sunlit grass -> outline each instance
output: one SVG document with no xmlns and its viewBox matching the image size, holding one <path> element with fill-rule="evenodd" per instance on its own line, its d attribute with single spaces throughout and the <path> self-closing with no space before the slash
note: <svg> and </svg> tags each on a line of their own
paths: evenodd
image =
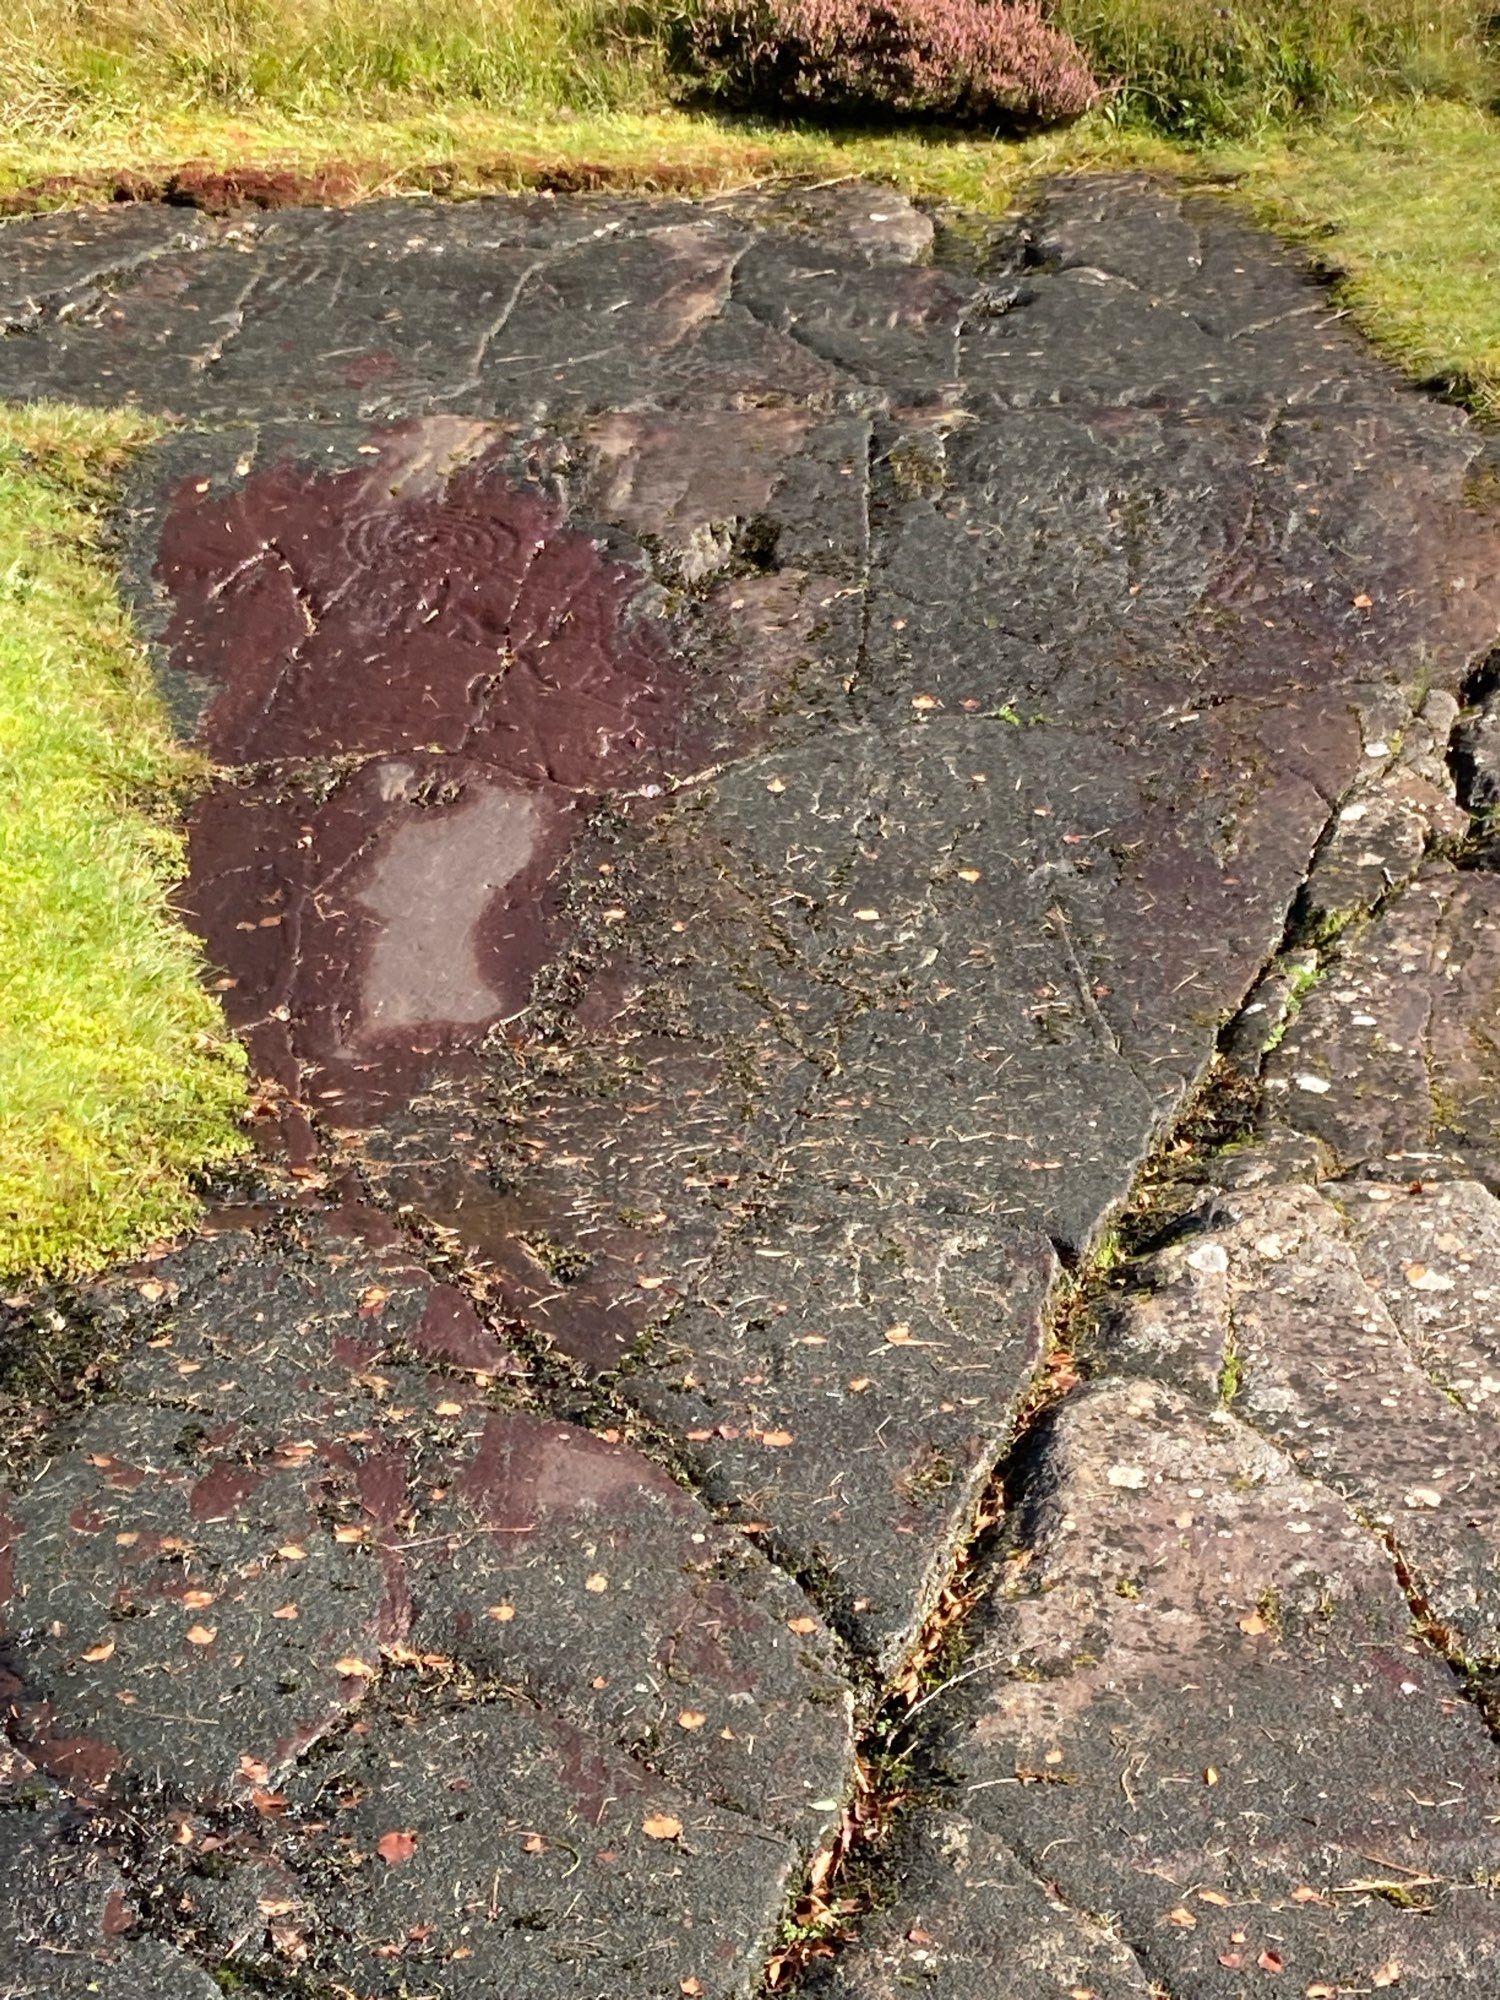
<svg viewBox="0 0 1500 2000">
<path fill-rule="evenodd" d="M 171 740 L 149 673 L 98 547 L 99 516 L 113 468 L 150 433 L 141 417 L 42 408 L 0 412 L 0 1273 L 80 1269 L 182 1225 L 192 1215 L 191 1171 L 237 1151 L 243 1068 L 199 975 L 198 951 L 166 907 L 183 859 L 171 807 L 195 771 Z"/>
</svg>

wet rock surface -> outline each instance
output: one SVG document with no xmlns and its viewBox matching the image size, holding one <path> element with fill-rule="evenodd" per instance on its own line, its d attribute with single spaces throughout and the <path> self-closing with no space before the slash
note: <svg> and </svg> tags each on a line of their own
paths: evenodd
<svg viewBox="0 0 1500 2000">
<path fill-rule="evenodd" d="M 179 725 L 211 758 L 181 901 L 256 1073 L 257 1186 L 185 1244 L 68 1298 L 7 1307 L 0 1393 L 35 1380 L 0 1507 L 0 1682 L 9 1745 L 0 1833 L 22 1891 L 0 1957 L 6 1991 L 198 1994 L 211 1973 L 323 1994 L 744 1995 L 756 1990 L 780 1917 L 856 1786 L 853 1727 L 914 1659 L 965 1657 L 912 1715 L 917 1802 L 872 1856 L 885 1882 L 857 1938 L 807 1970 L 847 1995 L 1224 1995 L 1281 1975 L 1297 1993 L 1500 1991 L 1491 1677 L 1500 1670 L 1491 1435 L 1500 1387 L 1496 1031 L 1485 655 L 1500 628 L 1500 534 L 1469 497 L 1483 445 L 1466 422 L 1393 383 L 1289 258 L 1215 208 L 1136 180 L 1055 183 L 1031 216 L 978 227 L 857 184 L 695 203 L 523 199 L 212 220 L 146 208 L 0 225 L 0 394 L 136 402 L 179 420 L 134 470 L 120 527 L 126 585 Z M 1148 1161 L 1208 1075 L 1243 1108 L 1241 1146 L 1198 1152 L 1166 1215 L 1135 1199 L 1134 1256 L 1095 1300 L 1086 1273 Z"/>
</svg>

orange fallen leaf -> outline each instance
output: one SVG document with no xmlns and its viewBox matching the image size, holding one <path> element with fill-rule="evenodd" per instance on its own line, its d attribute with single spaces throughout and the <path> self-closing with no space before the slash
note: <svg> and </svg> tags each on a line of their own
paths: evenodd
<svg viewBox="0 0 1500 2000">
<path fill-rule="evenodd" d="M 761 1433 L 760 1442 L 765 1446 L 771 1448 L 783 1448 L 791 1445 L 794 1441 L 794 1435 L 786 1430 L 778 1429 Z"/>
<path fill-rule="evenodd" d="M 293 1602 L 288 1602 L 273 1610 L 272 1618 L 284 1621 L 296 1620 L 299 1616 L 298 1606 Z"/>
<path fill-rule="evenodd" d="M 607 1576 L 600 1572 L 595 1572 L 586 1578 L 584 1588 L 592 1594 L 602 1594 L 608 1591 L 609 1585 Z"/>
<path fill-rule="evenodd" d="M 1194 1914 L 1183 1906 L 1178 1906 L 1169 1911 L 1166 1921 L 1176 1927 L 1189 1930 L 1196 1928 L 1198 1920 Z"/>
<path fill-rule="evenodd" d="M 116 1651 L 116 1643 L 112 1640 L 107 1640 L 85 1650 L 81 1656 L 83 1660 L 92 1663 L 99 1663 L 110 1659 Z"/>
<path fill-rule="evenodd" d="M 380 1836 L 375 1849 L 382 1860 L 392 1867 L 399 1865 L 412 1857 L 418 1846 L 417 1836 L 409 1830 L 392 1830 Z"/>
<path fill-rule="evenodd" d="M 817 1622 L 814 1617 L 803 1615 L 787 1620 L 788 1629 L 802 1636 L 813 1633 L 817 1630 Z"/>
<path fill-rule="evenodd" d="M 1278 1974 L 1284 1970 L 1284 1961 L 1278 1952 L 1268 1948 L 1258 1955 L 1256 1962 L 1261 1969 L 1269 1973 Z"/>
<path fill-rule="evenodd" d="M 642 1831 L 648 1838 L 665 1841 L 679 1839 L 683 1831 L 682 1823 L 676 1816 L 666 1813 L 657 1813 L 648 1816 L 642 1823 Z"/>
<path fill-rule="evenodd" d="M 1400 1982 L 1402 1971 L 1401 1964 L 1395 1960 L 1388 1960 L 1372 1975 L 1372 1986 L 1379 1988 L 1387 1988 Z"/>
<path fill-rule="evenodd" d="M 217 1637 L 217 1627 L 200 1624 L 196 1624 L 189 1628 L 185 1636 L 189 1643 L 201 1647 L 211 1645 Z"/>
<path fill-rule="evenodd" d="M 503 1623 L 511 1621 L 516 1614 L 514 1605 L 509 1603 L 501 1603 L 488 1607 L 486 1616 L 494 1622 Z"/>
<path fill-rule="evenodd" d="M 343 1657 L 335 1663 L 335 1671 L 344 1676 L 371 1679 L 375 1677 L 376 1669 L 361 1658 L 352 1655 Z"/>
<path fill-rule="evenodd" d="M 679 1713 L 677 1720 L 680 1727 L 686 1731 L 693 1732 L 703 1727 L 707 1719 L 704 1713 L 689 1709 L 685 1709 Z"/>
<path fill-rule="evenodd" d="M 1252 1612 L 1247 1614 L 1238 1621 L 1239 1629 L 1250 1636 L 1258 1636 L 1264 1633 L 1268 1629 L 1266 1621 L 1258 1612 Z"/>
<path fill-rule="evenodd" d="M 195 1588 L 184 1593 L 181 1602 L 187 1609 L 207 1609 L 215 1600 L 215 1593 Z"/>
<path fill-rule="evenodd" d="M 687 1996 L 687 2000 L 695 2000 L 705 1992 L 701 1981 L 694 1976 L 690 1976 L 680 1981 L 680 1994 Z"/>
</svg>

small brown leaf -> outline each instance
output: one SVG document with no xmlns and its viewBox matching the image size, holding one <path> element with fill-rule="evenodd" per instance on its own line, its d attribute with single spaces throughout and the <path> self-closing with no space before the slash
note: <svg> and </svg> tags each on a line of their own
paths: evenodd
<svg viewBox="0 0 1500 2000">
<path fill-rule="evenodd" d="M 693 1732 L 703 1727 L 707 1719 L 705 1714 L 695 1710 L 685 1709 L 678 1714 L 677 1720 L 680 1727 L 686 1731 Z"/>
<path fill-rule="evenodd" d="M 1268 1947 L 1258 1955 L 1256 1962 L 1261 1969 L 1269 1973 L 1278 1974 L 1284 1970 L 1284 1961 L 1279 1953 Z"/>
<path fill-rule="evenodd" d="M 196 1624 L 189 1628 L 185 1636 L 189 1643 L 201 1647 L 205 1647 L 213 1643 L 217 1635 L 217 1627 L 200 1624 Z"/>
<path fill-rule="evenodd" d="M 761 1432 L 760 1441 L 767 1448 L 783 1448 L 791 1445 L 794 1441 L 794 1434 L 782 1429 Z"/>
<path fill-rule="evenodd" d="M 1402 1965 L 1393 1959 L 1387 1961 L 1376 1970 L 1372 1977 L 1372 1986 L 1379 1988 L 1387 1988 L 1399 1983 L 1402 1975 Z"/>
<path fill-rule="evenodd" d="M 1196 1928 L 1198 1920 L 1194 1914 L 1183 1906 L 1177 1906 L 1168 1913 L 1167 1922 L 1178 1928 L 1189 1930 Z"/>
<path fill-rule="evenodd" d="M 195 1588 L 184 1593 L 181 1601 L 185 1608 L 194 1609 L 205 1609 L 215 1601 L 215 1593 Z"/>
<path fill-rule="evenodd" d="M 377 1669 L 357 1656 L 350 1655 L 342 1658 L 335 1662 L 335 1671 L 342 1676 L 360 1678 L 368 1680 L 375 1678 Z"/>
<path fill-rule="evenodd" d="M 418 1845 L 417 1836 L 409 1830 L 392 1830 L 381 1836 L 376 1845 L 376 1850 L 382 1860 L 392 1867 L 399 1865 L 412 1857 Z"/>
<path fill-rule="evenodd" d="M 1239 1629 L 1250 1636 L 1258 1636 L 1265 1633 L 1268 1628 L 1266 1621 L 1258 1612 L 1252 1612 L 1247 1614 L 1238 1621 Z"/>
<path fill-rule="evenodd" d="M 666 1813 L 656 1813 L 648 1816 L 642 1823 L 642 1832 L 651 1839 L 664 1841 L 675 1840 L 681 1837 L 683 1830 L 681 1821 L 673 1815 Z"/>
<path fill-rule="evenodd" d="M 608 1591 L 609 1585 L 608 1577 L 603 1572 L 595 1572 L 586 1578 L 584 1587 L 590 1594 L 602 1594 Z"/>
<path fill-rule="evenodd" d="M 681 1980 L 679 1988 L 681 1994 L 687 1996 L 687 2000 L 698 2000 L 698 1996 L 703 1995 L 704 1989 L 700 1980 L 694 1976 L 689 1976 Z"/>
<path fill-rule="evenodd" d="M 514 1605 L 507 1602 L 503 1602 L 488 1607 L 486 1615 L 492 1622 L 503 1623 L 511 1621 L 516 1614 Z"/>
<path fill-rule="evenodd" d="M 788 1629 L 800 1635 L 808 1635 L 814 1633 L 817 1629 L 817 1619 L 807 1615 L 801 1615 L 787 1620 Z"/>
<path fill-rule="evenodd" d="M 85 1650 L 81 1656 L 83 1660 L 92 1663 L 99 1663 L 110 1659 L 116 1651 L 116 1644 L 111 1638 Z"/>
</svg>

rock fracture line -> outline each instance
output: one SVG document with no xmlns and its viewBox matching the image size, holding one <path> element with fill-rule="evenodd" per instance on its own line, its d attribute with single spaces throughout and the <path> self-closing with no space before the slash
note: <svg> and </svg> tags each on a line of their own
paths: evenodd
<svg viewBox="0 0 1500 2000">
<path fill-rule="evenodd" d="M 1271 242 L 1144 179 L 1056 182 L 1030 216 L 981 225 L 859 184 L 695 203 L 542 198 L 298 211 L 226 221 L 150 205 L 0 226 L 0 396 L 140 405 L 176 421 L 134 469 L 119 525 L 122 573 L 175 717 L 215 772 L 192 811 L 184 909 L 253 1066 L 260 1162 L 189 1242 L 75 1292 L 12 1302 L 0 1332 L 7 1484 L 0 1494 L 0 1995 L 205 2000 L 224 1990 L 329 2000 L 737 2000 L 774 1976 L 851 2000 L 1215 2000 L 1240 1993 L 1500 1995 L 1500 1567 L 1500 874 L 1489 829 L 1500 795 L 1500 544 L 1491 446 L 1464 418 L 1395 383 Z M 846 1937 L 778 1947 L 816 1858 L 880 1820 L 845 1863 Z M 894 1689 L 906 1689 L 900 1812 L 847 1816 Z"/>
</svg>

